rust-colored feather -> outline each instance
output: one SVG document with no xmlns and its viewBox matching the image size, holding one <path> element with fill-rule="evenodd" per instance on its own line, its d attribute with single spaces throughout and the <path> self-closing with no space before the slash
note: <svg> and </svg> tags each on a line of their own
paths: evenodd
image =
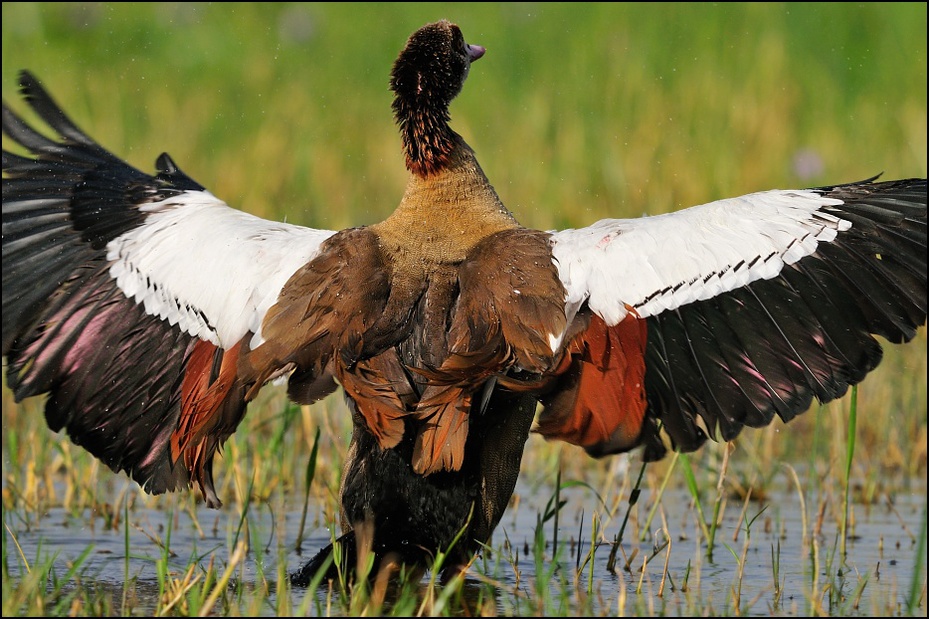
<svg viewBox="0 0 929 619">
<path fill-rule="evenodd" d="M 184 467 L 199 482 L 209 505 L 221 504 L 213 491 L 212 474 L 212 459 L 221 444 L 235 429 L 246 409 L 242 397 L 242 387 L 237 378 L 237 366 L 244 340 L 225 351 L 206 341 L 197 342 L 189 356 L 181 388 L 181 409 L 177 427 L 171 437 L 171 455 L 174 462 L 182 459 Z"/>
<path fill-rule="evenodd" d="M 468 433 L 469 423 L 468 412 L 471 405 L 471 396 L 468 390 L 453 386 L 429 386 L 424 392 L 416 413 L 417 419 L 424 423 L 416 437 L 412 462 L 415 473 L 427 475 L 442 470 L 457 471 L 464 461 L 464 451 Z"/>
<path fill-rule="evenodd" d="M 365 421 L 366 427 L 377 440 L 379 445 L 385 449 L 395 447 L 404 436 L 404 418 L 408 413 L 400 394 L 409 395 L 411 390 L 405 377 L 395 375 L 400 370 L 402 374 L 395 350 L 391 350 L 374 358 L 356 363 L 349 372 L 341 363 L 336 364 L 338 379 L 347 395 L 353 402 Z"/>
<path fill-rule="evenodd" d="M 644 384 L 645 365 L 646 323 L 631 313 L 622 322 L 610 328 L 597 315 L 592 315 L 587 330 L 575 338 L 570 347 L 571 364 L 542 400 L 544 408 L 536 430 L 548 439 L 557 439 L 581 446 L 594 456 L 630 450 L 638 444 L 647 406 Z"/>
</svg>

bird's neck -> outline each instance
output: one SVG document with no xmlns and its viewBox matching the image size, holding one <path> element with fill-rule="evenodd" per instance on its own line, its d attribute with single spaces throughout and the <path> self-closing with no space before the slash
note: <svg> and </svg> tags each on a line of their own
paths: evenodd
<svg viewBox="0 0 929 619">
<path fill-rule="evenodd" d="M 444 167 L 434 173 L 426 175 L 411 172 L 405 192 L 400 204 L 391 216 L 373 227 L 386 250 L 395 257 L 406 256 L 412 261 L 422 264 L 456 263 L 462 261 L 470 250 L 482 239 L 501 230 L 518 227 L 518 223 L 504 206 L 480 167 L 472 149 L 455 133 L 454 147 L 449 151 Z"/>
<path fill-rule="evenodd" d="M 425 177 L 439 173 L 448 166 L 453 153 L 462 138 L 448 126 L 449 116 L 447 108 L 421 107 L 398 99 L 394 104 L 400 130 L 407 169 L 413 174 Z"/>
</svg>

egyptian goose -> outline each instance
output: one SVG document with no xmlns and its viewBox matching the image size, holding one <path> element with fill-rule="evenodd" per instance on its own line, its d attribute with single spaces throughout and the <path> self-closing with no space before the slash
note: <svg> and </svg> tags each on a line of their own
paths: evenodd
<svg viewBox="0 0 929 619">
<path fill-rule="evenodd" d="M 759 427 L 841 396 L 879 363 L 883 351 L 873 334 L 895 343 L 911 340 L 927 317 L 926 179 L 861 182 L 813 189 L 764 191 L 659 216 L 599 221 L 585 228 L 547 232 L 524 228 L 505 207 L 464 139 L 449 127 L 449 106 L 484 48 L 466 43 L 458 26 L 442 20 L 415 31 L 395 62 L 390 81 L 409 181 L 396 211 L 381 223 L 334 232 L 263 220 L 228 206 L 178 168 L 166 153 L 157 158 L 154 177 L 131 167 L 79 131 L 27 71 L 19 76 L 23 98 L 59 137 L 45 138 L 3 104 L 3 132 L 32 155 L 3 154 L 3 346 L 9 385 L 17 399 L 46 394 L 46 421 L 117 471 L 125 471 L 151 494 L 198 485 L 210 507 L 221 505 L 211 480 L 214 454 L 240 423 L 248 404 L 269 381 L 285 377 L 292 400 L 311 404 L 341 386 L 352 410 L 354 429 L 341 487 L 342 542 L 351 548 L 357 523 L 373 524 L 376 556 L 423 566 L 468 526 L 449 563 L 458 569 L 491 537 L 514 489 L 525 442 L 533 425 L 545 437 L 580 445 L 595 457 L 642 448 L 646 460 L 661 458 L 667 448 L 694 451 L 708 438 L 732 440 L 744 426 Z M 293 578 L 304 583 L 331 549 L 326 549 Z"/>
</svg>

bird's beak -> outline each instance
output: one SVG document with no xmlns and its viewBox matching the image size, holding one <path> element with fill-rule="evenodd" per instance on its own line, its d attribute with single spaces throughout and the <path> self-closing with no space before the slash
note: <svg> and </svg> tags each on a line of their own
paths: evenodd
<svg viewBox="0 0 929 619">
<path fill-rule="evenodd" d="M 470 61 L 472 62 L 480 58 L 485 54 L 486 50 L 483 46 L 472 45 L 468 44 L 468 53 Z"/>
</svg>

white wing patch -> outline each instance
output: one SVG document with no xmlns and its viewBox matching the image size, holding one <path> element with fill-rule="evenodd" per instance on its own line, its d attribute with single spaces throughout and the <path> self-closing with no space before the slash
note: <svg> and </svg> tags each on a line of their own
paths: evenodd
<svg viewBox="0 0 929 619">
<path fill-rule="evenodd" d="M 625 220 L 602 220 L 584 228 L 552 232 L 553 256 L 567 294 L 565 307 L 575 307 L 587 300 L 591 308 L 610 325 L 618 324 L 627 314 L 626 305 L 632 307 L 643 318 L 696 301 L 708 299 L 758 280 L 776 277 L 785 264 L 791 264 L 815 252 L 819 243 L 833 241 L 838 233 L 851 228 L 851 222 L 822 211 L 823 206 L 843 204 L 841 200 L 826 198 L 814 191 L 773 190 L 718 201 L 668 214 Z"/>
<path fill-rule="evenodd" d="M 112 262 L 110 273 L 126 296 L 144 305 L 147 313 L 177 325 L 187 333 L 225 348 L 232 346 L 250 331 L 255 333 L 250 346 L 261 344 L 260 324 L 266 312 L 276 300 L 287 279 L 317 253 L 320 243 L 335 233 L 270 221 L 233 209 L 207 191 L 188 191 L 178 196 L 142 206 L 140 211 L 150 213 L 143 225 L 111 241 L 107 247 L 107 259 Z"/>
</svg>

